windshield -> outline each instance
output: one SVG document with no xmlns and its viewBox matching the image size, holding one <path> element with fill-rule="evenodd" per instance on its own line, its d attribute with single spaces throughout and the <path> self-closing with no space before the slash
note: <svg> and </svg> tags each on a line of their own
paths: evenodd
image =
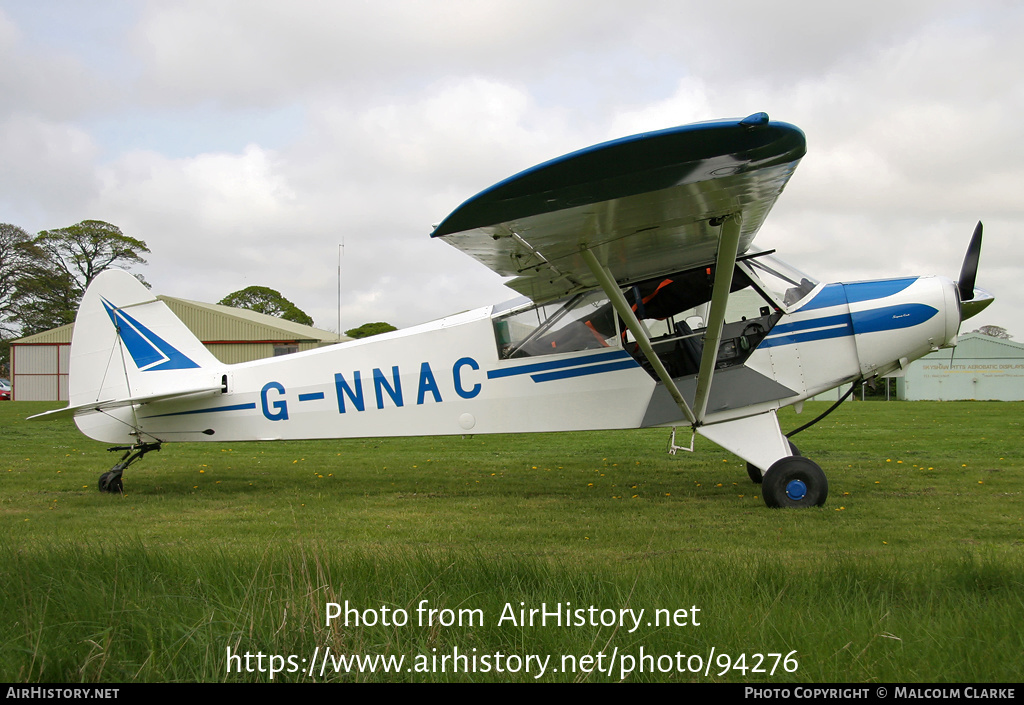
<svg viewBox="0 0 1024 705">
<path fill-rule="evenodd" d="M 770 255 L 763 256 L 746 260 L 742 264 L 749 268 L 752 274 L 756 277 L 769 293 L 773 295 L 788 309 L 796 308 L 818 285 L 818 281 L 810 277 L 793 267 Z"/>
</svg>

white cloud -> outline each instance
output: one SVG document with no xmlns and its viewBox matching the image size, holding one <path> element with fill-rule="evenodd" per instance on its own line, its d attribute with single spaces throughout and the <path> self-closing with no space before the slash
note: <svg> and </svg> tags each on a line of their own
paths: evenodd
<svg viewBox="0 0 1024 705">
<path fill-rule="evenodd" d="M 285 95 L 289 99 L 323 89 L 355 91 L 362 96 L 391 92 L 395 81 L 418 81 L 420 85 L 451 73 L 504 71 L 518 65 L 533 66 L 560 53 L 559 35 L 569 27 L 582 32 L 600 25 L 596 20 L 604 12 L 581 12 L 590 3 L 497 0 L 488 2 L 464 0 L 436 3 L 382 1 L 373 3 L 306 0 L 285 5 L 271 0 L 241 0 L 212 3 L 195 0 L 173 4 L 152 3 L 134 33 L 135 49 L 147 70 L 143 79 L 152 100 L 213 99 L 227 103 L 267 105 Z"/>
<path fill-rule="evenodd" d="M 28 39 L 10 17 L 0 7 L 0 117 L 29 114 L 51 121 L 60 121 L 78 118 L 85 114 L 113 107 L 117 99 L 110 82 L 98 74 L 77 56 L 51 47 L 39 46 Z"/>
<path fill-rule="evenodd" d="M 95 193 L 96 185 L 93 176 L 94 163 L 99 151 L 88 133 L 72 123 L 53 122 L 42 118 L 25 114 L 15 114 L 0 122 L 0 207 L 9 214 L 5 220 L 27 222 L 26 227 L 45 229 L 66 226 L 83 219 L 76 216 Z"/>
<path fill-rule="evenodd" d="M 1024 317 L 1007 303 L 1024 293 L 1013 268 L 1012 236 L 1024 223 L 1018 196 L 1024 184 L 1017 117 L 1024 108 L 1024 84 L 1015 75 L 1023 60 L 1024 10 L 1007 3 L 873 2 L 808 9 L 806 3 L 457 1 L 453 3 L 196 1 L 148 4 L 119 41 L 136 53 L 132 71 L 98 73 L 85 38 L 66 51 L 42 52 L 38 21 L 29 29 L 0 14 L 0 51 L 21 73 L 0 67 L 0 79 L 24 109 L 0 115 L 0 156 L 24 174 L 1 176 L 11 213 L 34 219 L 26 227 L 51 227 L 94 217 L 112 221 L 154 248 L 147 278 L 168 293 L 211 300 L 249 284 L 272 285 L 327 325 L 335 325 L 337 247 L 345 238 L 344 286 L 351 326 L 372 319 L 404 325 L 503 297 L 496 277 L 451 248 L 428 239 L 429 226 L 474 193 L 526 167 L 598 141 L 687 122 L 764 111 L 805 129 L 810 150 L 765 226 L 764 236 L 813 274 L 846 278 L 920 271 L 955 275 L 975 219 L 985 218 L 988 233 L 979 281 L 1008 287 L 990 311 L 1023 336 Z M 260 115 L 272 115 L 273 129 L 257 130 Z"/>
</svg>

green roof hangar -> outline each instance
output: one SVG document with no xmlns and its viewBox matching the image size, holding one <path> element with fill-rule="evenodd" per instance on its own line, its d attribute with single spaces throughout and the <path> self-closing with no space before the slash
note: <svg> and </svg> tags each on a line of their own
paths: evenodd
<svg viewBox="0 0 1024 705">
<path fill-rule="evenodd" d="M 306 350 L 349 340 L 346 336 L 248 310 L 164 296 L 157 296 L 168 306 L 221 362 L 233 364 Z M 11 342 L 11 378 L 14 400 L 33 401 L 66 401 L 68 397 L 68 373 L 73 325 L 65 325 Z"/>
</svg>

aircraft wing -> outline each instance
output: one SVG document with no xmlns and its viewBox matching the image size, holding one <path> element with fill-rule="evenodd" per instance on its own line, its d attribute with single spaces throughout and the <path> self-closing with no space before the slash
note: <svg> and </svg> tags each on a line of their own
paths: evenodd
<svg viewBox="0 0 1024 705">
<path fill-rule="evenodd" d="M 437 226 L 431 237 L 441 237 L 503 276 L 515 277 L 506 285 L 538 302 L 599 285 L 580 251 L 590 250 L 621 286 L 716 261 L 721 223 L 728 216 L 740 216 L 738 254 L 745 252 L 805 152 L 805 137 L 798 128 L 783 122 L 771 122 L 764 112 L 743 119 L 700 123 L 627 137 L 565 155 L 512 176 L 466 201 Z"/>
</svg>

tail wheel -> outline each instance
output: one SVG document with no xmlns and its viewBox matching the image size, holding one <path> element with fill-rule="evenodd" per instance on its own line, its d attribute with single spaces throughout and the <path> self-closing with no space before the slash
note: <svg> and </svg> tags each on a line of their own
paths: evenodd
<svg viewBox="0 0 1024 705">
<path fill-rule="evenodd" d="M 123 493 L 123 481 L 120 473 L 111 471 L 101 474 L 98 485 L 100 492 L 112 493 L 117 494 Z"/>
<path fill-rule="evenodd" d="M 748 462 L 747 465 L 747 469 L 748 475 L 752 482 L 756 484 L 761 484 L 763 480 L 763 475 L 761 469 Z M 793 442 L 790 439 L 789 445 L 792 456 L 801 456 L 800 452 Z"/>
<path fill-rule="evenodd" d="M 773 508 L 784 507 L 804 507 L 824 505 L 828 494 L 828 484 L 825 474 L 815 462 L 807 458 L 796 456 L 781 459 L 775 462 L 764 476 L 762 492 L 766 505 Z"/>
</svg>

